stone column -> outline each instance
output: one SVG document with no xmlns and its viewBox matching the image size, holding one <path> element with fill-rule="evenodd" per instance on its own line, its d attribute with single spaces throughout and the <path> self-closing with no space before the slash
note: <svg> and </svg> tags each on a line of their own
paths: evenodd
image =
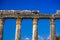
<svg viewBox="0 0 60 40">
<path fill-rule="evenodd" d="M 56 40 L 55 29 L 55 25 L 54 21 L 56 21 L 52 18 L 51 20 L 50 18 L 50 40 Z"/>
<path fill-rule="evenodd" d="M 38 26 L 37 28 L 38 23 L 38 19 L 34 18 L 33 21 L 33 31 L 32 40 L 38 40 Z"/>
<path fill-rule="evenodd" d="M 3 19 L 0 18 L 0 40 L 3 40 L 3 36 L 2 38 L 3 34 L 2 31 L 3 33 Z"/>
<path fill-rule="evenodd" d="M 20 38 L 21 32 L 20 34 L 21 30 L 21 19 L 17 18 L 19 19 L 16 19 L 16 31 L 15 40 L 20 40 Z"/>
</svg>

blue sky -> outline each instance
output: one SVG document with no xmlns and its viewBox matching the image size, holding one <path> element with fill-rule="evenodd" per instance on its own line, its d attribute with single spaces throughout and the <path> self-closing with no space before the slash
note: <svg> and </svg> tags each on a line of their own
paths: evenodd
<svg viewBox="0 0 60 40">
<path fill-rule="evenodd" d="M 60 8 L 60 0 L 0 0 L 0 9 L 5 10 L 13 10 L 11 9 L 16 10 L 39 10 L 40 12 L 40 14 L 55 14 L 57 9 L 58 11 Z M 4 27 L 3 40 L 14 40 L 16 38 L 14 37 L 15 35 L 16 21 L 16 19 L 5 19 L 4 22 Z M 39 19 L 38 22 L 38 31 L 39 39 L 47 39 L 50 34 L 50 22 L 49 24 L 50 20 L 48 19 Z M 21 31 L 21 40 L 23 40 L 27 39 L 31 40 L 32 36 L 32 19 L 24 19 L 22 20 Z M 59 26 L 60 26 L 59 22 L 60 24 L 60 20 L 58 19 L 56 20 L 55 21 L 56 26 L 55 24 L 56 28 L 56 35 L 60 35 L 60 30 L 59 32 L 60 28 Z"/>
</svg>

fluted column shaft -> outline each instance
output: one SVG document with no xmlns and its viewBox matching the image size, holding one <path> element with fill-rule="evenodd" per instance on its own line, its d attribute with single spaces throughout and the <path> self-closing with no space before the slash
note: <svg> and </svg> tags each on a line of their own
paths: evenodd
<svg viewBox="0 0 60 40">
<path fill-rule="evenodd" d="M 33 31 L 32 40 L 38 40 L 38 26 L 37 28 L 38 23 L 38 19 L 34 18 L 33 21 Z"/>
<path fill-rule="evenodd" d="M 15 40 L 20 40 L 21 30 L 21 19 L 17 18 L 19 19 L 16 19 L 16 29 Z"/>
<path fill-rule="evenodd" d="M 55 31 L 55 25 L 54 21 L 56 21 L 52 18 L 51 20 L 50 18 L 50 40 L 56 40 Z"/>
<path fill-rule="evenodd" d="M 2 38 L 3 32 L 2 34 L 3 30 L 3 19 L 0 18 L 0 40 L 3 40 L 3 36 Z"/>
</svg>

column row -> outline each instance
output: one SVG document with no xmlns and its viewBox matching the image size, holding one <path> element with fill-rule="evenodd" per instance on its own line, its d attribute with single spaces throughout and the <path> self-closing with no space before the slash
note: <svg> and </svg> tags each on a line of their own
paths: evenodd
<svg viewBox="0 0 60 40">
<path fill-rule="evenodd" d="M 21 33 L 21 23 L 22 19 L 18 19 L 20 18 L 16 19 L 16 31 L 15 36 L 15 40 L 20 40 L 21 36 L 20 37 Z M 37 29 L 38 31 L 37 27 L 38 23 L 38 19 L 33 19 L 33 31 L 32 40 L 38 40 L 38 32 Z"/>
<path fill-rule="evenodd" d="M 21 36 L 21 25 L 22 19 L 18 18 L 16 20 L 16 31 L 15 36 L 15 40 L 20 40 L 21 38 L 20 34 Z M 33 29 L 32 40 L 38 40 L 38 26 L 37 28 L 38 24 L 38 19 L 34 18 L 33 21 Z M 55 28 L 54 19 L 52 19 L 54 18 L 50 19 L 50 40 L 56 40 Z M 3 40 L 3 36 L 2 38 L 3 32 L 2 34 L 3 30 L 3 19 L 0 18 L 0 40 Z"/>
<path fill-rule="evenodd" d="M 38 40 L 38 26 L 37 28 L 38 24 L 38 19 L 34 18 L 33 21 L 33 29 L 32 40 Z M 54 19 L 52 19 L 54 18 L 50 19 L 50 40 L 56 40 L 55 32 L 55 28 Z M 17 30 L 19 29 L 19 31 L 17 31 L 16 31 L 16 40 L 21 40 L 18 38 L 20 38 L 19 34 L 20 36 L 19 32 L 20 32 L 21 28 L 21 23 L 22 19 L 20 19 L 16 21 L 19 23 L 17 23 L 18 25 L 17 25 L 16 26 L 16 30 Z M 18 29 L 17 28 L 17 26 L 19 28 Z M 19 27 L 18 26 L 19 25 L 20 26 Z M 18 35 L 18 36 L 17 37 L 17 35 Z M 20 23 L 20 25 L 19 24 Z"/>
<path fill-rule="evenodd" d="M 38 24 L 38 19 L 34 18 L 33 21 L 33 29 L 32 40 L 38 40 L 38 26 L 37 28 Z M 54 18 L 50 19 L 50 40 L 56 40 L 55 27 L 54 19 L 52 19 Z M 22 19 L 17 19 L 16 24 L 17 22 L 16 27 L 16 40 L 20 40 L 20 35 L 19 37 L 21 28 L 21 23 Z"/>
</svg>

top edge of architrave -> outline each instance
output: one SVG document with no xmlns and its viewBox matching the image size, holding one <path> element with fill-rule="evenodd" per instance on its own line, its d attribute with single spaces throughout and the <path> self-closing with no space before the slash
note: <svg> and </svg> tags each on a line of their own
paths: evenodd
<svg viewBox="0 0 60 40">
<path fill-rule="evenodd" d="M 0 10 L 0 12 L 39 12 L 39 10 Z"/>
</svg>

